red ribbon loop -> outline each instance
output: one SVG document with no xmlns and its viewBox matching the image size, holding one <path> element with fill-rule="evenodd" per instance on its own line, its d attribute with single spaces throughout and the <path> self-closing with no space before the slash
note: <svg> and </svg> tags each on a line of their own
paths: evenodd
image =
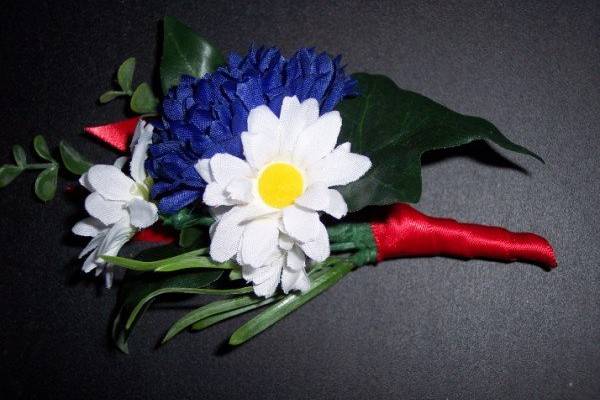
<svg viewBox="0 0 600 400">
<path fill-rule="evenodd" d="M 85 127 L 84 130 L 89 134 L 95 137 L 114 148 L 122 152 L 127 152 L 130 140 L 134 133 L 135 129 L 140 117 L 134 117 L 132 118 L 109 124 L 99 126 Z"/>
<path fill-rule="evenodd" d="M 549 268 L 555 268 L 557 264 L 553 249 L 546 239 L 533 233 L 514 233 L 503 228 L 458 222 L 452 219 L 436 218 L 425 215 L 406 204 L 396 204 L 390 208 L 390 212 L 384 221 L 372 223 L 371 227 L 377 247 L 377 261 L 401 257 L 414 257 L 442 255 L 467 259 L 491 259 L 507 262 L 518 261 L 527 262 Z"/>
</svg>

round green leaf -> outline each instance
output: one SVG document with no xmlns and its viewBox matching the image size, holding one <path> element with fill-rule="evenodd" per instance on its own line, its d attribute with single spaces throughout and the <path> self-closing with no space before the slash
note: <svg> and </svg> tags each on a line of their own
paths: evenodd
<svg viewBox="0 0 600 400">
<path fill-rule="evenodd" d="M 130 102 L 130 106 L 133 111 L 139 114 L 152 113 L 156 112 L 157 107 L 159 102 L 157 98 L 153 94 L 152 90 L 148 84 L 144 82 L 138 86 L 133 94 Z"/>
<path fill-rule="evenodd" d="M 17 176 L 19 176 L 23 169 L 19 167 L 13 165 L 5 164 L 0 167 L 0 188 L 4 187 L 11 183 Z"/>
<path fill-rule="evenodd" d="M 105 92 L 101 95 L 99 99 L 100 103 L 104 104 L 109 102 L 115 99 L 115 98 L 126 94 L 126 93 L 119 91 L 111 91 L 113 90 Z"/>
<path fill-rule="evenodd" d="M 207 41 L 195 34 L 191 29 L 172 17 L 166 16 L 164 19 L 164 31 L 163 50 L 160 68 L 161 82 L 163 93 L 167 93 L 170 88 L 177 85 L 182 75 L 189 75 L 195 77 L 202 77 L 205 73 L 214 71 L 219 66 L 225 63 L 225 60 L 220 52 Z"/>
<path fill-rule="evenodd" d="M 93 165 L 81 156 L 82 155 L 64 140 L 60 142 L 59 148 L 62 160 L 67 170 L 76 175 L 81 175 L 85 173 Z"/>
<path fill-rule="evenodd" d="M 121 88 L 124 92 L 131 93 L 133 76 L 135 68 L 136 62 L 135 58 L 131 57 L 124 61 L 119 68 L 117 73 L 117 77 L 118 83 Z"/>
<path fill-rule="evenodd" d="M 54 197 L 56 192 L 57 184 L 58 166 L 53 166 L 44 170 L 40 173 L 36 179 L 35 184 L 35 192 L 39 199 L 45 202 L 50 200 Z"/>
<path fill-rule="evenodd" d="M 27 161 L 26 160 L 26 153 L 23 147 L 19 145 L 14 145 L 12 149 L 14 158 L 16 163 L 20 168 L 24 167 Z"/>
<path fill-rule="evenodd" d="M 35 152 L 42 158 L 49 161 L 54 161 L 54 160 L 51 155 L 46 141 L 42 135 L 38 135 L 34 137 L 33 142 Z"/>
</svg>

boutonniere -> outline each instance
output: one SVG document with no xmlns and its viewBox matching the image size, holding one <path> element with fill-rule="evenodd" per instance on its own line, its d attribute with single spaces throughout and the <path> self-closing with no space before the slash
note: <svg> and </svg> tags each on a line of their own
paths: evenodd
<svg viewBox="0 0 600 400">
<path fill-rule="evenodd" d="M 251 45 L 245 54 L 230 53 L 227 57 L 179 21 L 166 16 L 160 70 L 161 94 L 145 82 L 134 87 L 135 59 L 129 58 L 117 69 L 117 87 L 101 95 L 101 104 L 125 97 L 136 117 L 117 122 L 86 127 L 86 132 L 123 153 L 112 165 L 92 164 L 68 143 L 60 142 L 60 160 L 54 159 L 43 136 L 34 137 L 34 148 L 43 163 L 28 163 L 24 148 L 14 146 L 15 164 L 0 167 L 0 186 L 6 186 L 26 170 L 41 170 L 34 187 L 40 200 L 50 201 L 56 193 L 59 167 L 64 166 L 88 192 L 84 205 L 89 216 L 73 226 L 73 234 L 91 238 L 81 253 L 83 272 L 102 275 L 108 288 L 118 274 L 119 301 L 112 332 L 117 347 L 126 352 L 128 337 L 147 308 L 166 294 L 210 295 L 211 301 L 183 316 L 165 333 L 163 343 L 185 329 L 202 330 L 221 321 L 261 308 L 261 312 L 238 327 L 228 342 L 237 346 L 263 331 L 358 268 L 401 257 L 449 256 L 465 259 L 479 258 L 505 262 L 522 261 L 549 269 L 557 267 L 553 249 L 545 239 L 533 233 L 513 233 L 503 228 L 463 223 L 448 219 L 425 216 L 407 203 L 418 203 L 421 193 L 421 156 L 427 152 L 485 139 L 509 151 L 542 159 L 509 139 L 487 120 L 457 113 L 417 93 L 401 89 L 388 77 L 364 73 L 349 74 L 340 57 L 304 47 L 287 56 L 277 48 Z M 133 258 L 120 256 L 121 249 L 133 239 L 153 244 Z"/>
</svg>

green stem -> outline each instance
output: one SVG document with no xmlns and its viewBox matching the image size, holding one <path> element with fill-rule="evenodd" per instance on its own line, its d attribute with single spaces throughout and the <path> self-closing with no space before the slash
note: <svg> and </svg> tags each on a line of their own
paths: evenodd
<svg viewBox="0 0 600 400">
<path fill-rule="evenodd" d="M 55 163 L 36 163 L 32 164 L 28 164 L 23 167 L 23 169 L 28 170 L 33 170 L 46 169 L 52 167 L 56 165 Z"/>
<path fill-rule="evenodd" d="M 352 242 L 345 242 L 341 243 L 332 243 L 330 246 L 331 252 L 342 252 L 352 250 L 356 250 L 357 248 L 356 244 Z"/>
</svg>

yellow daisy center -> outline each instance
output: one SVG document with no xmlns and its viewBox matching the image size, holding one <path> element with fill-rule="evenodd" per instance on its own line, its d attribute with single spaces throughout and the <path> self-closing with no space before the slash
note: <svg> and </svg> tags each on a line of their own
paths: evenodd
<svg viewBox="0 0 600 400">
<path fill-rule="evenodd" d="M 263 169 L 258 178 L 258 192 L 264 202 L 270 206 L 276 208 L 282 208 L 291 205 L 304 192 L 304 181 L 302 173 L 294 166 L 290 164 L 282 162 L 277 162 L 268 165 Z"/>
</svg>

